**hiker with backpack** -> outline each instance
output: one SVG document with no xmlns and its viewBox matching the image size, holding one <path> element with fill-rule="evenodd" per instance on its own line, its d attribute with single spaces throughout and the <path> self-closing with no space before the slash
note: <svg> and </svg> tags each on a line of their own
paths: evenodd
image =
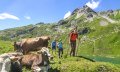
<svg viewBox="0 0 120 72">
<path fill-rule="evenodd" d="M 61 58 L 63 54 L 63 44 L 61 39 L 60 39 L 57 46 L 58 48 L 58 54 L 59 58 Z"/>
<path fill-rule="evenodd" d="M 52 51 L 52 55 L 54 50 L 55 54 L 56 54 L 56 50 L 57 44 L 56 39 L 54 39 L 51 44 Z"/>
<path fill-rule="evenodd" d="M 74 28 L 69 35 L 69 42 L 71 47 L 70 56 L 73 55 L 71 56 L 75 56 L 76 46 L 76 40 L 80 40 L 78 39 L 78 35 L 77 28 Z"/>
</svg>

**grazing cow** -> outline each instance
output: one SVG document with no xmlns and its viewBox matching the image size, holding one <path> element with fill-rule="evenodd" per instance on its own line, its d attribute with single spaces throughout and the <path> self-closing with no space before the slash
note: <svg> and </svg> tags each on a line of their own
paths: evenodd
<svg viewBox="0 0 120 72">
<path fill-rule="evenodd" d="M 19 51 L 23 51 L 23 54 L 26 54 L 30 51 L 35 51 L 39 50 L 43 47 L 48 47 L 48 40 L 50 40 L 50 37 L 46 36 L 40 36 L 42 37 L 30 38 L 24 39 L 20 42 L 14 42 L 14 48 L 18 50 Z"/>
<path fill-rule="evenodd" d="M 1 55 L 0 56 L 0 72 L 22 72 L 22 66 L 18 60 L 22 57 L 22 54 L 20 53 L 6 53 Z"/>
<path fill-rule="evenodd" d="M 24 55 L 21 61 L 21 63 L 22 65 L 30 68 L 31 66 L 32 71 L 35 72 L 41 72 L 39 71 L 47 72 L 49 67 L 49 58 L 50 56 L 48 48 L 44 47 L 40 50 L 42 51 L 38 51 L 37 53 L 30 53 L 26 55 Z M 45 70 L 42 69 L 43 67 L 44 69 Z"/>
</svg>

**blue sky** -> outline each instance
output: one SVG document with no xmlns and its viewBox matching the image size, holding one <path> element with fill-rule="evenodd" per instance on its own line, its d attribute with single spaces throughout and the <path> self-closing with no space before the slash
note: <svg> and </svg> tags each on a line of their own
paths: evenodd
<svg viewBox="0 0 120 72">
<path fill-rule="evenodd" d="M 34 24 L 36 23 L 43 22 L 48 23 L 55 22 L 59 21 L 59 20 L 64 18 L 65 15 L 69 16 L 72 11 L 76 8 L 81 7 L 86 4 L 90 6 L 90 7 L 96 11 L 102 11 L 111 9 L 115 10 L 116 9 L 120 9 L 120 0 L 117 0 L 113 2 L 113 0 L 0 0 L 0 30 L 3 30 L 4 29 L 16 27 L 23 26 L 30 24 Z"/>
</svg>

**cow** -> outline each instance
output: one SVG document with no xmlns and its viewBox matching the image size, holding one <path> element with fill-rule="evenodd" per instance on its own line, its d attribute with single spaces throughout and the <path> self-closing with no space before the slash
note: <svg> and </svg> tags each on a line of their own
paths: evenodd
<svg viewBox="0 0 120 72">
<path fill-rule="evenodd" d="M 33 72 L 38 72 L 42 71 L 43 72 L 47 72 L 49 67 L 50 67 L 49 64 L 49 62 L 50 64 L 49 59 L 51 55 L 50 56 L 48 48 L 44 47 L 39 51 L 36 52 L 38 53 L 29 53 L 26 55 L 24 55 L 21 61 L 21 64 L 24 66 L 31 68 Z M 43 70 L 43 68 L 44 68 L 44 69 Z"/>
<path fill-rule="evenodd" d="M 21 59 L 23 54 L 21 53 L 16 52 L 14 53 L 7 53 L 0 55 L 0 72 L 22 72 L 22 66 L 19 61 L 19 59 Z"/>
<path fill-rule="evenodd" d="M 48 36 L 42 36 L 40 37 L 32 38 L 22 39 L 22 41 L 20 42 L 14 42 L 14 50 L 18 49 L 16 50 L 18 51 L 22 51 L 24 55 L 25 54 L 26 54 L 31 51 L 35 51 L 39 50 L 43 47 L 48 47 L 48 42 L 50 39 L 50 37 Z"/>
</svg>

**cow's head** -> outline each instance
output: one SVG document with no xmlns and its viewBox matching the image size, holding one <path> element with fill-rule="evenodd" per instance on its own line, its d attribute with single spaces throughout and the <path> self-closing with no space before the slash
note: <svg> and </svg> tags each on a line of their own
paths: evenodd
<svg viewBox="0 0 120 72">
<path fill-rule="evenodd" d="M 14 46 L 13 44 L 14 48 L 14 51 L 21 52 L 23 52 L 21 46 L 21 42 L 14 42 Z"/>
<path fill-rule="evenodd" d="M 38 52 L 38 53 L 42 53 L 43 54 L 47 57 L 49 58 L 49 60 L 53 59 L 53 55 L 52 57 L 51 55 L 48 48 L 44 47 L 39 51 Z"/>
</svg>

